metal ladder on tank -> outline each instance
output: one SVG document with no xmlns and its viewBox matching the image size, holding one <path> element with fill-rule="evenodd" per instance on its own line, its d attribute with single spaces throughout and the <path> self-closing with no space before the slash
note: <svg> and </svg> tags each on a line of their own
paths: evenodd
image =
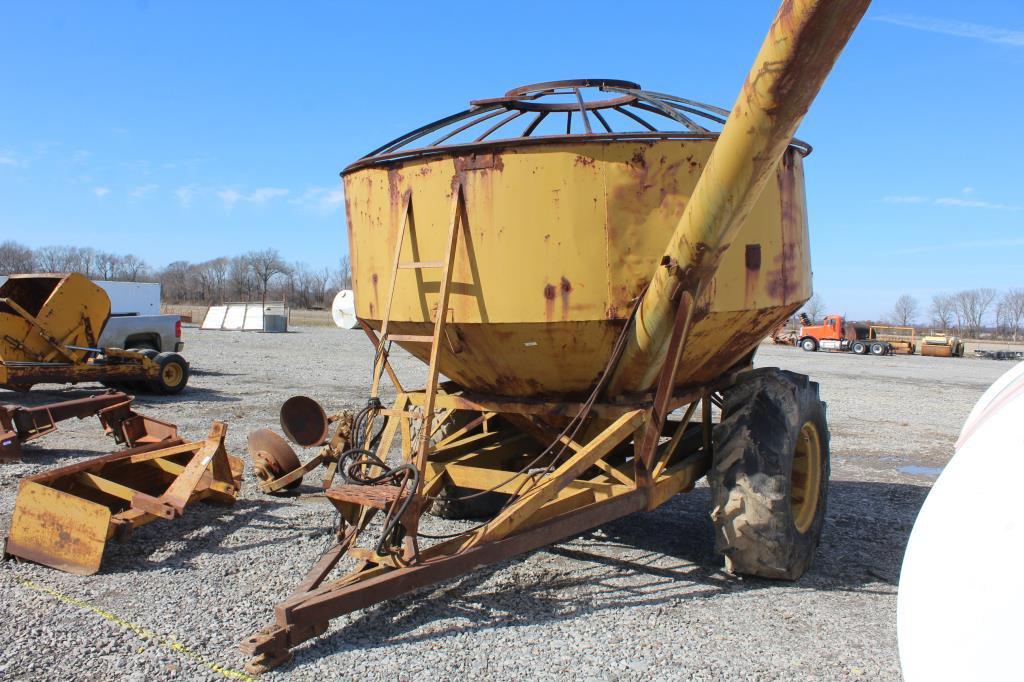
<svg viewBox="0 0 1024 682">
<path fill-rule="evenodd" d="M 411 225 L 414 232 L 415 223 L 412 213 L 412 195 L 410 190 L 404 196 L 401 222 L 394 253 L 391 282 L 384 312 L 378 343 L 371 390 L 371 398 L 377 398 L 382 374 L 387 366 L 387 344 L 391 341 L 430 344 L 428 371 L 418 442 L 412 456 L 412 462 L 420 471 L 424 470 L 434 427 L 435 400 L 439 384 L 439 360 L 442 341 L 447 339 L 446 329 L 454 263 L 460 233 L 468 229 L 464 192 L 462 182 L 457 180 L 452 194 L 451 217 L 444 258 L 438 261 L 401 261 L 402 248 Z M 428 335 L 394 334 L 389 331 L 391 311 L 399 273 L 403 268 L 418 271 L 426 269 L 441 269 L 441 275 L 439 296 L 435 316 L 433 333 Z M 413 412 L 405 412 L 400 417 L 413 416 Z M 409 241 L 415 251 L 414 238 Z"/>
</svg>

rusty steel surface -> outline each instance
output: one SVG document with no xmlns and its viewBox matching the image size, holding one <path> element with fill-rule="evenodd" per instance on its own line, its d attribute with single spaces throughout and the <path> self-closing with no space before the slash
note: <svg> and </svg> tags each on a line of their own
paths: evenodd
<svg viewBox="0 0 1024 682">
<path fill-rule="evenodd" d="M 57 422 L 73 418 L 83 419 L 90 416 L 96 415 L 107 434 L 111 435 L 118 444 L 126 444 L 130 447 L 172 439 L 178 435 L 174 425 L 136 413 L 130 408 L 133 397 L 119 391 L 110 390 L 93 396 L 29 407 L 14 405 L 0 405 L 0 462 L 19 459 L 23 453 L 20 443 L 36 439 L 55 430 Z"/>
<path fill-rule="evenodd" d="M 254 474 L 262 481 L 273 481 L 299 468 L 301 464 L 295 452 L 281 436 L 268 429 L 259 429 L 249 434 L 247 441 L 247 446 L 251 460 Z M 291 489 L 301 484 L 301 477 L 290 484 Z"/>
<path fill-rule="evenodd" d="M 357 315 L 374 330 L 381 329 L 405 192 L 410 191 L 414 224 L 404 246 L 402 261 L 433 260 L 444 254 L 453 177 L 463 178 L 469 230 L 456 251 L 447 333 L 458 342 L 441 346 L 441 373 L 470 390 L 496 395 L 551 398 L 587 392 L 605 363 L 633 303 L 649 282 L 666 242 L 714 144 L 713 140 L 633 142 L 586 144 L 575 142 L 518 148 L 493 158 L 427 158 L 388 169 L 372 167 L 345 175 Z M 758 344 L 765 334 L 762 328 L 784 321 L 811 293 L 801 157 L 794 149 L 793 164 L 780 168 L 780 181 L 765 191 L 739 236 L 743 244 L 760 244 L 761 261 L 750 270 L 742 247 L 725 254 L 722 271 L 699 302 L 693 334 L 701 342 L 688 345 L 680 370 L 680 384 L 713 380 Z M 431 333 L 438 293 L 436 274 L 400 269 L 388 331 L 403 335 Z M 397 342 L 426 363 L 430 351 L 427 344 Z"/>
<path fill-rule="evenodd" d="M 182 516 L 187 505 L 199 500 L 232 503 L 240 489 L 243 464 L 239 458 L 228 455 L 224 447 L 226 424 L 215 422 L 206 440 L 187 443 L 177 438 L 159 443 L 146 445 L 33 475 L 22 479 L 16 500 L 6 545 L 6 554 L 84 576 L 98 571 L 106 544 L 112 538 L 126 540 L 134 528 L 158 519 L 171 520 Z"/>
<path fill-rule="evenodd" d="M 329 425 L 329 421 L 325 412 L 318 402 L 308 397 L 299 395 L 291 397 L 283 403 L 280 409 L 280 425 L 286 436 L 294 443 L 303 447 L 311 447 L 324 444 L 327 440 Z"/>
<path fill-rule="evenodd" d="M 668 94 L 645 90 L 637 83 L 623 80 L 590 78 L 544 82 L 513 88 L 500 97 L 472 100 L 468 109 L 420 127 L 379 147 L 348 167 L 346 171 L 403 158 L 430 156 L 442 151 L 483 144 L 493 148 L 533 136 L 544 143 L 568 136 L 584 136 L 588 140 L 604 140 L 627 139 L 646 132 L 655 134 L 647 139 L 713 136 L 715 128 L 724 122 L 729 112 L 721 108 Z M 545 121 L 565 134 L 534 135 Z M 519 127 L 507 125 L 529 113 L 529 119 Z M 810 145 L 795 139 L 794 144 L 806 152 L 810 152 Z"/>
</svg>

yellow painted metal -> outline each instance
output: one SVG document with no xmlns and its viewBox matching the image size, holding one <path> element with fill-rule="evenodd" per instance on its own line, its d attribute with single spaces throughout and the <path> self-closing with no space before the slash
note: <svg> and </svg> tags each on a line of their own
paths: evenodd
<svg viewBox="0 0 1024 682">
<path fill-rule="evenodd" d="M 653 384 L 664 359 L 674 315 L 677 286 L 697 292 L 710 281 L 739 280 L 737 271 L 729 272 L 723 258 L 733 243 L 741 243 L 743 225 L 749 222 L 764 188 L 779 175 L 778 164 L 788 165 L 783 155 L 798 126 L 871 0 L 791 0 L 782 4 L 689 201 L 663 253 L 665 266 L 657 269 L 637 315 L 622 361 L 618 365 L 608 392 L 613 395 L 620 390 L 644 390 Z M 757 327 L 762 338 L 782 319 L 760 321 Z M 803 269 L 809 266 L 807 251 L 799 255 Z"/>
<path fill-rule="evenodd" d="M 65 275 L 12 275 L 0 288 L 0 303 L 0 361 L 54 361 L 54 342 L 66 346 L 94 347 L 110 314 L 110 301 L 105 291 L 78 272 Z M 83 362 L 88 351 L 68 350 L 68 357 L 57 356 L 59 361 Z M 20 314 L 22 310 L 36 323 Z"/>
<path fill-rule="evenodd" d="M 796 450 L 794 454 L 791 476 L 791 503 L 794 523 L 799 533 L 807 533 L 815 518 L 817 507 L 820 502 L 821 478 L 823 464 L 821 440 L 817 427 L 813 422 L 809 421 L 803 424 L 798 435 Z"/>
<path fill-rule="evenodd" d="M 21 481 L 12 517 L 6 549 L 9 554 L 79 575 L 89 575 L 98 571 L 109 533 L 111 511 L 107 506 L 31 481 Z"/>
<path fill-rule="evenodd" d="M 460 353 L 444 343 L 439 361 L 441 372 L 467 389 L 507 396 L 569 395 L 587 390 L 605 364 L 634 298 L 644 290 L 715 143 L 713 138 L 686 140 L 588 142 L 581 140 L 521 143 L 493 156 L 493 166 L 465 170 L 461 158 L 435 157 L 405 160 L 390 168 L 366 167 L 345 175 L 357 316 L 380 329 L 404 207 L 403 194 L 410 189 L 415 235 L 407 237 L 401 261 L 443 253 L 449 225 L 452 181 L 462 177 L 469 227 L 455 257 L 448 330 L 460 339 Z M 776 178 L 757 202 L 700 306 L 679 374 L 680 383 L 707 381 L 717 376 L 756 346 L 769 328 L 791 315 L 810 294 L 809 256 L 801 154 L 791 148 Z M 431 334 L 440 280 L 427 270 L 400 270 L 388 328 L 394 333 Z M 430 346 L 401 342 L 405 349 L 426 363 Z"/>
<path fill-rule="evenodd" d="M 176 439 L 163 443 L 151 444 L 35 474 L 21 482 L 13 513 L 6 548 L 8 554 L 83 576 L 98 571 L 106 543 L 113 537 L 124 538 L 134 528 L 159 519 L 170 520 L 181 516 L 188 504 L 206 499 L 227 503 L 233 502 L 240 488 L 244 464 L 239 458 L 228 455 L 224 447 L 226 424 L 215 421 L 206 440 L 186 443 Z"/>
</svg>

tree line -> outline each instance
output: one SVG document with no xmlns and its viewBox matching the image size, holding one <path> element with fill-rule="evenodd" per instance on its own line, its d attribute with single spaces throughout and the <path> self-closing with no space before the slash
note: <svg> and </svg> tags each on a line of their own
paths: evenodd
<svg viewBox="0 0 1024 682">
<path fill-rule="evenodd" d="M 315 268 L 301 262 L 288 263 L 276 249 L 253 250 L 241 255 L 220 257 L 200 262 L 176 261 L 161 268 L 152 268 L 138 256 L 113 254 L 87 247 L 49 246 L 34 249 L 9 240 L 0 244 L 0 275 L 37 272 L 80 272 L 90 279 L 120 281 L 160 282 L 163 302 L 211 304 L 233 301 L 284 300 L 294 307 L 327 307 L 338 290 L 351 288 L 351 268 L 348 256 L 341 257 L 336 268 Z"/>
</svg>

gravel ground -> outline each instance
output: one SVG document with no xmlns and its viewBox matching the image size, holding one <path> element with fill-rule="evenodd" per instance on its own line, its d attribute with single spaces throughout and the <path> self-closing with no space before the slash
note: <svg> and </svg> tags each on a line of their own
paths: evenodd
<svg viewBox="0 0 1024 682">
<path fill-rule="evenodd" d="M 828 515 L 818 556 L 809 574 L 795 583 L 735 579 L 722 572 L 712 544 L 708 489 L 702 486 L 655 511 L 622 519 L 578 538 L 336 620 L 327 635 L 297 648 L 294 660 L 264 678 L 447 679 L 469 675 L 500 679 L 783 678 L 899 678 L 895 630 L 896 583 L 907 535 L 928 489 L 949 457 L 959 428 L 974 402 L 1009 363 L 917 357 L 859 357 L 764 346 L 757 362 L 811 374 L 829 405 L 833 466 Z M 272 621 L 272 606 L 287 594 L 319 554 L 334 517 L 313 486 L 297 499 L 260 496 L 251 477 L 233 508 L 198 504 L 172 525 L 157 521 L 138 530 L 126 544 L 110 543 L 100 574 L 83 578 L 12 560 L 0 564 L 0 594 L 4 625 L 0 632 L 0 678 L 112 679 L 244 679 L 237 641 Z M 177 423 L 185 437 L 202 438 L 213 418 L 229 421 L 228 451 L 245 456 L 245 434 L 259 426 L 276 426 L 279 403 L 296 392 L 314 396 L 330 410 L 363 406 L 373 351 L 361 332 L 310 327 L 279 335 L 186 331 L 186 352 L 195 370 L 188 391 L 177 398 L 139 396 L 139 411 Z M 0 467 L 0 526 L 8 528 L 19 477 L 112 450 L 93 419 L 61 423 L 60 430 L 29 446 L 25 462 Z M 78 396 L 80 389 L 2 395 L 2 401 L 34 404 Z M 408 356 L 395 361 L 410 385 L 426 371 Z M 426 532 L 452 532 L 460 524 L 433 520 Z"/>
</svg>

